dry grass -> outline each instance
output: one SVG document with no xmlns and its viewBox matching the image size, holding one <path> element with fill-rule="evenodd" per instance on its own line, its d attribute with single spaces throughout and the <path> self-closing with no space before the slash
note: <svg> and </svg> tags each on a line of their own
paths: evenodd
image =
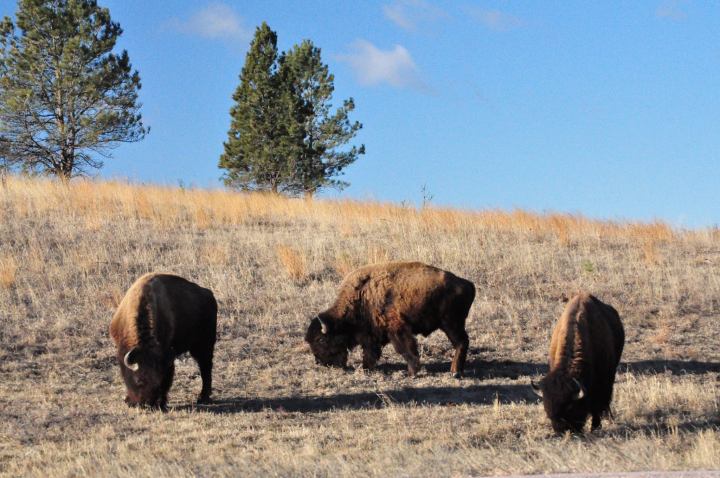
<svg viewBox="0 0 720 478">
<path fill-rule="evenodd" d="M 295 281 L 299 281 L 305 278 L 307 274 L 307 262 L 305 257 L 298 251 L 286 245 L 279 245 L 276 249 L 279 260 L 289 277 Z"/>
<path fill-rule="evenodd" d="M 717 230 L 677 231 L 664 224 L 602 222 L 576 216 L 405 207 L 380 203 L 294 200 L 264 195 L 140 186 L 116 182 L 74 182 L 68 187 L 49 181 L 10 178 L 0 194 L 0 474 L 11 476 L 193 476 L 198 475 L 411 476 L 665 469 L 720 468 L 720 234 Z M 387 347 L 378 372 L 318 369 L 302 340 L 309 317 L 329 304 L 343 275 L 361 264 L 390 260 L 420 260 L 451 270 L 474 281 L 479 291 L 467 324 L 471 342 L 467 378 L 458 382 L 448 375 L 451 347 L 440 333 L 420 340 L 424 370 L 415 380 L 406 377 L 403 360 Z M 133 279 L 150 270 L 176 272 L 214 290 L 220 305 L 214 405 L 194 408 L 190 405 L 200 386 L 196 365 L 188 357 L 178 360 L 168 415 L 130 410 L 122 404 L 123 391 L 107 330 L 113 309 Z M 544 371 L 550 328 L 562 309 L 561 296 L 586 288 L 620 309 L 628 333 L 614 401 L 615 421 L 584 437 L 554 437 L 527 383 Z M 358 351 L 350 359 L 359 365 Z"/>
<path fill-rule="evenodd" d="M 648 265 L 654 265 L 658 264 L 659 260 L 658 250 L 657 245 L 654 239 L 650 238 L 646 238 L 642 245 L 642 249 L 644 262 Z"/>
<path fill-rule="evenodd" d="M 15 260 L 11 255 L 7 257 L 0 257 L 0 287 L 9 288 L 15 284 L 17 271 L 17 264 Z"/>
</svg>

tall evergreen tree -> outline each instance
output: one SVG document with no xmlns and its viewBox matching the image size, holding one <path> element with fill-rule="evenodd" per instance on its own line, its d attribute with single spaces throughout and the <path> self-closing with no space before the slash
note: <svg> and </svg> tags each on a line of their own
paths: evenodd
<svg viewBox="0 0 720 478">
<path fill-rule="evenodd" d="M 138 91 L 141 86 L 138 71 L 133 71 L 126 50 L 118 55 L 111 53 L 122 30 L 119 24 L 112 21 L 108 9 L 98 6 L 96 0 L 19 0 L 15 26 L 8 16 L 0 24 L 0 136 L 6 140 L 8 160 L 21 163 L 24 169 L 54 174 L 65 180 L 103 165 L 100 158 L 110 157 L 110 150 L 120 143 L 142 140 L 146 133 L 139 110 Z"/>
<path fill-rule="evenodd" d="M 334 90 L 334 76 L 330 73 L 327 65 L 322 62 L 320 49 L 314 46 L 310 40 L 304 40 L 300 45 L 296 45 L 280 58 L 280 76 L 283 82 L 283 87 L 290 89 L 290 96 L 294 101 L 293 120 L 300 130 L 300 143 L 296 143 L 293 151 L 295 155 L 289 189 L 295 192 L 300 192 L 310 196 L 323 187 L 344 188 L 348 183 L 336 179 L 348 165 L 353 163 L 359 155 L 365 154 L 364 144 L 359 147 L 353 146 L 349 149 L 340 149 L 353 138 L 362 127 L 361 122 L 350 122 L 349 115 L 355 108 L 353 98 L 346 100 L 335 112 L 331 114 L 331 103 Z"/>
<path fill-rule="evenodd" d="M 235 103 L 231 110 L 231 125 L 219 165 L 226 170 L 224 178 L 227 185 L 248 190 L 264 190 L 311 195 L 323 187 L 343 187 L 347 184 L 335 178 L 364 151 L 364 146 L 340 149 L 351 140 L 362 126 L 349 120 L 349 114 L 354 108 L 354 101 L 350 98 L 334 113 L 330 112 L 334 77 L 322 62 L 319 50 L 308 39 L 286 53 L 278 54 L 276 33 L 264 22 L 256 31 L 240 76 L 240 84 L 233 96 Z"/>
<path fill-rule="evenodd" d="M 264 22 L 257 28 L 240 75 L 240 83 L 233 96 L 235 103 L 231 110 L 231 124 L 218 167 L 226 169 L 224 180 L 227 185 L 246 190 L 269 190 L 273 192 L 286 191 L 287 181 L 291 166 L 288 160 L 292 155 L 293 146 L 290 134 L 297 129 L 293 127 L 289 112 L 293 108 L 288 104 L 292 100 L 281 86 L 277 71 L 278 52 L 277 45 L 277 34 Z"/>
</svg>

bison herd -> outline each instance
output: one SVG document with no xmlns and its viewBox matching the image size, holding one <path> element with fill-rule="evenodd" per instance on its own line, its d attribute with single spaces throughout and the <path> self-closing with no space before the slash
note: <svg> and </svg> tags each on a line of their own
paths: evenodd
<svg viewBox="0 0 720 478">
<path fill-rule="evenodd" d="M 405 263 L 398 262 L 362 267 L 352 272 L 343 280 L 334 304 L 311 319 L 305 337 L 318 365 L 346 367 L 349 350 L 361 346 L 363 369 L 373 369 L 380 357 L 384 346 L 390 342 L 407 363 L 408 375 L 414 376 L 421 364 L 415 335 L 427 336 L 438 329 L 445 333 L 455 350 L 450 371 L 457 377 L 462 377 L 469 344 L 465 323 L 475 296 L 474 284 L 449 272 L 417 262 Z M 208 403 L 211 395 L 213 354 L 216 337 L 217 303 L 211 291 L 175 275 L 151 273 L 140 277 L 130 288 L 120 303 L 111 321 L 110 334 L 116 346 L 118 363 L 127 391 L 125 400 L 128 405 L 165 410 L 174 372 L 174 359 L 187 351 L 199 364 L 202 382 L 198 403 Z M 549 373 L 538 383 L 531 383 L 532 389 L 542 397 L 545 411 L 556 433 L 581 432 L 588 417 L 592 416 L 591 429 L 599 428 L 601 416 L 609 414 L 616 371 L 624 345 L 624 330 L 617 310 L 582 291 L 569 300 L 553 331 L 549 354 Z"/>
</svg>

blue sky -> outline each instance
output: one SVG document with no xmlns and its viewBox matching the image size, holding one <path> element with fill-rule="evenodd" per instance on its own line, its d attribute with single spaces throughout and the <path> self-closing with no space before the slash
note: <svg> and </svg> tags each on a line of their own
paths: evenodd
<svg viewBox="0 0 720 478">
<path fill-rule="evenodd" d="M 277 32 L 282 50 L 308 37 L 319 47 L 336 78 L 336 103 L 352 95 L 357 103 L 354 118 L 365 124 L 356 142 L 366 144 L 367 152 L 344 175 L 352 185 L 341 193 L 329 191 L 322 196 L 419 202 L 424 184 L 434 204 L 476 209 L 495 208 L 571 212 L 608 219 L 665 220 L 675 225 L 691 227 L 720 224 L 720 2 L 684 0 L 555 2 L 389 0 L 377 2 L 299 1 L 191 1 L 99 0 L 126 31 L 118 45 L 127 50 L 142 79 L 143 114 L 152 131 L 143 142 L 120 146 L 101 172 L 101 177 L 125 177 L 140 181 L 219 187 L 217 163 L 229 124 L 231 100 L 254 28 L 265 20 Z M 13 15 L 15 3 L 7 0 L 0 2 L 0 15 Z"/>
</svg>

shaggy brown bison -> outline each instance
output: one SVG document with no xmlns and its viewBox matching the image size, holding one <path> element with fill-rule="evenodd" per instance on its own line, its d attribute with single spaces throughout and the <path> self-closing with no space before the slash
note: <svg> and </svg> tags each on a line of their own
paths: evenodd
<svg viewBox="0 0 720 478">
<path fill-rule="evenodd" d="M 126 402 L 131 406 L 148 406 L 152 408 L 166 409 L 168 391 L 172 383 L 174 372 L 174 358 L 188 350 L 199 366 L 202 379 L 202 389 L 197 402 L 204 403 L 210 400 L 213 352 L 216 339 L 217 305 L 212 292 L 180 277 L 172 275 L 151 273 L 140 277 L 126 293 L 113 317 L 109 330 L 117 349 L 117 358 L 127 390 Z"/>
<path fill-rule="evenodd" d="M 590 294 L 581 292 L 574 296 L 568 303 L 552 334 L 549 358 L 549 372 L 538 384 L 532 383 L 532 387 L 543 399 L 544 408 L 556 433 L 563 433 L 568 430 L 577 433 L 582 431 L 588 416 L 592 414 L 592 429 L 601 428 L 600 416 L 609 413 L 615 376 L 624 345 L 624 330 L 618 313 L 613 307 L 602 302 Z"/>
<path fill-rule="evenodd" d="M 337 298 L 332 306 L 311 320 L 305 339 L 309 344 L 318 364 L 342 367 L 346 365 L 349 350 L 360 344 L 363 351 L 363 368 L 372 369 L 380 358 L 382 347 L 390 341 L 398 353 L 402 354 L 408 365 L 408 374 L 412 376 L 419 370 L 420 362 L 415 334 L 426 336 L 439 328 L 447 335 L 455 349 L 451 370 L 458 378 L 463 372 L 469 342 L 465 327 L 465 321 L 475 296 L 475 288 L 472 282 L 456 276 L 449 272 L 420 263 L 391 263 L 362 267 L 349 274 L 342 282 Z"/>
</svg>

